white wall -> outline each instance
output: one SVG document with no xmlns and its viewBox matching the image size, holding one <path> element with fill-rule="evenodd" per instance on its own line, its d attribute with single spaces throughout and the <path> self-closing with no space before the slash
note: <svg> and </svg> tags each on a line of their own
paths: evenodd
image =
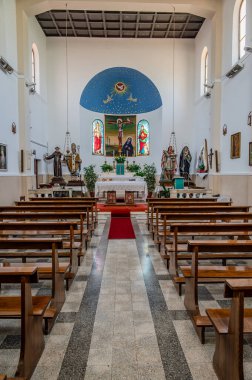
<svg viewBox="0 0 252 380">
<path fill-rule="evenodd" d="M 7 149 L 8 171 L 4 172 L 0 172 L 0 176 L 10 176 L 19 172 L 19 159 L 18 155 L 19 147 L 19 135 L 18 112 L 17 75 L 15 71 L 11 74 L 6 74 L 0 69 L 0 116 L 1 114 L 0 123 L 0 143 L 7 144 Z M 0 56 L 4 57 L 12 67 L 16 70 L 17 66 L 17 52 L 16 29 L 16 15 L 15 0 L 2 0 L 0 3 Z M 14 121 L 17 127 L 17 133 L 13 134 L 11 131 L 11 126 Z"/>
<path fill-rule="evenodd" d="M 225 0 L 223 7 L 223 46 L 222 83 L 222 96 L 221 105 L 222 113 L 220 130 L 222 130 L 223 123 L 227 125 L 228 131 L 227 136 L 221 136 L 221 141 L 222 163 L 221 168 L 223 174 L 234 173 L 243 173 L 252 174 L 252 168 L 248 164 L 248 144 L 252 139 L 252 131 L 251 127 L 247 126 L 247 117 L 249 112 L 252 111 L 252 88 L 251 84 L 252 72 L 252 54 L 246 54 L 242 59 L 245 67 L 238 75 L 231 79 L 225 77 L 226 72 L 232 68 L 232 33 L 233 11 L 235 0 Z M 237 159 L 230 159 L 230 136 L 237 132 L 241 132 L 241 157 Z M 252 11 L 252 0 L 247 0 L 247 29 L 246 44 L 252 46 L 252 25 L 251 19 Z"/>
<path fill-rule="evenodd" d="M 212 115 L 212 99 L 206 98 L 201 94 L 201 59 L 203 50 L 206 46 L 208 50 L 209 78 L 209 84 L 213 79 L 214 81 L 213 72 L 214 52 L 212 48 L 213 40 L 212 42 L 213 26 L 211 20 L 206 20 L 203 25 L 195 40 L 195 76 L 194 99 L 194 127 L 193 132 L 194 140 L 193 149 L 195 161 L 193 163 L 193 168 L 195 173 L 197 159 L 196 158 L 199 153 L 205 139 L 207 139 L 209 149 L 211 146 L 211 137 Z"/>
<path fill-rule="evenodd" d="M 116 40 L 69 38 L 68 43 L 69 97 L 69 129 L 72 140 L 81 146 L 81 156 L 85 165 L 91 162 L 100 164 L 101 158 L 90 155 L 92 142 L 91 136 L 92 120 L 97 117 L 102 118 L 101 115 L 86 111 L 79 104 L 81 93 L 88 82 L 94 75 L 107 68 L 121 66 L 133 68 L 140 71 L 151 79 L 159 90 L 163 103 L 162 112 L 158 111 L 147 114 L 138 115 L 138 120 L 143 117 L 150 121 L 151 127 L 151 155 L 146 161 L 155 162 L 159 171 L 162 149 L 168 147 L 172 125 L 172 40 L 165 40 Z M 51 38 L 47 40 L 48 52 L 48 107 L 49 117 L 49 151 L 53 150 L 55 145 L 60 145 L 63 150 L 66 127 L 66 74 L 65 39 Z M 176 42 L 175 55 L 175 128 L 179 153 L 184 144 L 191 146 L 192 142 L 191 127 L 192 129 L 193 101 L 192 93 L 194 76 L 194 40 L 180 40 Z M 144 159 L 140 157 L 135 160 L 142 163 Z"/>
</svg>

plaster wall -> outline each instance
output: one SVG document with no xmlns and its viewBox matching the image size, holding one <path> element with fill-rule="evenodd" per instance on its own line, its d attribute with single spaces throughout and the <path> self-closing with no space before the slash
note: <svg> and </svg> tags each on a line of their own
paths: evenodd
<svg viewBox="0 0 252 380">
<path fill-rule="evenodd" d="M 138 121 L 144 117 L 150 121 L 151 129 L 151 154 L 149 158 L 137 157 L 136 162 L 155 162 L 157 169 L 160 170 L 160 162 L 163 149 L 168 147 L 172 128 L 172 121 L 173 107 L 172 102 L 173 84 L 172 53 L 172 40 L 123 40 L 114 39 L 105 40 L 97 39 L 93 40 L 73 38 L 68 38 L 68 68 L 69 82 L 68 101 L 69 121 L 68 125 L 72 140 L 81 146 L 81 155 L 84 165 L 91 163 L 99 165 L 102 158 L 91 155 L 91 144 L 92 122 L 96 117 L 104 119 L 102 115 L 87 111 L 79 105 L 80 96 L 85 86 L 94 75 L 107 68 L 119 66 L 130 67 L 140 71 L 151 79 L 159 90 L 163 104 L 162 108 L 148 114 L 141 114 L 137 116 Z M 49 151 L 53 150 L 55 145 L 64 146 L 64 138 L 67 127 L 66 122 L 67 101 L 66 86 L 66 59 L 65 40 L 50 38 L 47 43 L 48 61 L 48 105 L 49 127 Z M 193 141 L 191 132 L 193 116 L 193 102 L 192 93 L 194 77 L 194 40 L 176 40 L 175 49 L 175 74 L 174 78 L 175 86 L 175 128 L 178 153 L 185 144 L 191 146 Z"/>
</svg>

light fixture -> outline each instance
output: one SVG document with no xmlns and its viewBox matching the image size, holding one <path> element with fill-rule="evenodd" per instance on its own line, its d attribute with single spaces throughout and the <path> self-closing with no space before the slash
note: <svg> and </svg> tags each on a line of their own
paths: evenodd
<svg viewBox="0 0 252 380">
<path fill-rule="evenodd" d="M 172 17 L 173 25 L 173 29 L 172 48 L 173 52 L 172 63 L 172 130 L 170 138 L 169 147 L 171 146 L 172 147 L 174 159 L 176 160 L 177 150 L 176 142 L 175 129 L 175 8 L 172 4 L 173 10 Z"/>
<path fill-rule="evenodd" d="M 25 81 L 25 86 L 29 89 L 29 93 L 31 94 L 35 94 L 36 90 L 35 88 L 36 84 L 37 83 L 30 82 L 32 83 L 26 82 Z"/>
<path fill-rule="evenodd" d="M 234 77 L 236 75 L 244 68 L 244 64 L 240 63 L 238 63 L 232 67 L 226 74 L 226 77 L 230 78 L 230 79 Z"/>
<path fill-rule="evenodd" d="M 206 87 L 208 89 L 213 89 L 214 87 L 215 82 L 214 84 L 214 82 L 210 84 L 206 83 L 205 82 L 204 87 Z"/>
<path fill-rule="evenodd" d="M 204 94 L 204 97 L 209 99 L 211 96 L 211 92 L 210 91 L 206 91 Z"/>
<path fill-rule="evenodd" d="M 1 56 L 0 57 L 0 69 L 5 73 L 12 74 L 14 70 L 6 60 Z"/>
<path fill-rule="evenodd" d="M 245 46 L 244 48 L 244 52 L 245 51 L 249 53 L 252 53 L 252 47 L 250 46 Z"/>
</svg>

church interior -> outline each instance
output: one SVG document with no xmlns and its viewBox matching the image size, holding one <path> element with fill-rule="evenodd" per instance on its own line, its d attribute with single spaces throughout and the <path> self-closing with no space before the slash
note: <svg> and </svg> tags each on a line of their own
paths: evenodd
<svg viewBox="0 0 252 380">
<path fill-rule="evenodd" d="M 252 208 L 252 0 L 92 0 L 0 0 L 0 347 L 0 380 L 108 380 L 214 380 L 252 380 Z"/>
</svg>

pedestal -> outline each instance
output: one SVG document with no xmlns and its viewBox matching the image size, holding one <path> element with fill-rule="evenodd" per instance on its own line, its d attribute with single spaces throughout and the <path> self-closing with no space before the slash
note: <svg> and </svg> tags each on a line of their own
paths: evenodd
<svg viewBox="0 0 252 380">
<path fill-rule="evenodd" d="M 124 164 L 117 164 L 116 167 L 116 174 L 119 175 L 124 175 Z"/>
</svg>

